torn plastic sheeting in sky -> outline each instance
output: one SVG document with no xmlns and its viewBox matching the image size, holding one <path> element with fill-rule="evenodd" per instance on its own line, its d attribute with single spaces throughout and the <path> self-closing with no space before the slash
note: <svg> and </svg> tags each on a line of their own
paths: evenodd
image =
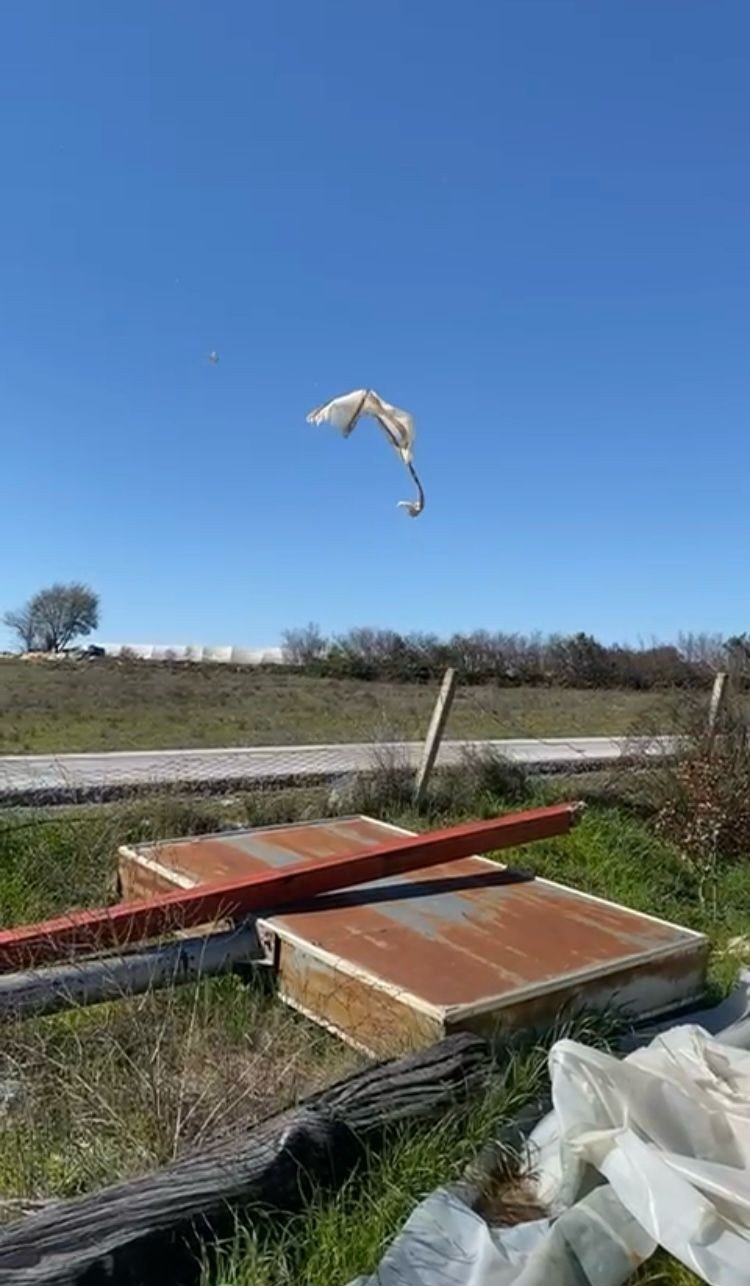
<svg viewBox="0 0 750 1286">
<path fill-rule="evenodd" d="M 384 401 L 374 390 L 359 389 L 335 398 L 310 412 L 307 418 L 308 422 L 316 424 L 328 423 L 340 429 L 344 437 L 349 436 L 361 417 L 370 416 L 377 421 L 409 472 L 417 488 L 417 500 L 397 502 L 413 517 L 418 517 L 424 507 L 425 499 L 423 487 L 413 465 L 413 449 L 415 437 L 414 420 L 410 413 Z"/>
</svg>

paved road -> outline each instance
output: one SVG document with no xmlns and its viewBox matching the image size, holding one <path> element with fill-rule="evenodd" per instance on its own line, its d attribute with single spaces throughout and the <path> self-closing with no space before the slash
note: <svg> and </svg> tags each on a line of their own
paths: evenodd
<svg viewBox="0 0 750 1286">
<path fill-rule="evenodd" d="M 115 797 L 135 788 L 152 788 L 164 785 L 233 785 L 333 777 L 374 766 L 378 755 L 394 756 L 398 762 L 417 766 L 421 752 L 421 743 L 404 743 L 375 747 L 368 743 L 310 746 L 289 746 L 98 753 L 92 754 L 10 756 L 0 757 L 0 801 L 8 803 Z M 624 754 L 661 755 L 671 747 L 671 738 L 638 743 L 626 738 L 589 737 L 585 738 L 519 739 L 477 742 L 445 741 L 441 749 L 440 764 L 455 762 L 468 745 L 492 747 L 505 756 L 543 772 L 589 768 L 613 763 Z"/>
</svg>

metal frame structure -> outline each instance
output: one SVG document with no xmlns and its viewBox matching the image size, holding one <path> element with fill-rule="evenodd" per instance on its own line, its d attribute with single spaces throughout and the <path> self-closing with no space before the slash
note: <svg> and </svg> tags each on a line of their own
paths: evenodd
<svg viewBox="0 0 750 1286">
<path fill-rule="evenodd" d="M 567 833 L 576 822 L 582 805 L 568 802 L 414 836 L 400 836 L 362 853 L 301 862 L 280 870 L 161 895 L 140 903 L 121 903 L 113 906 L 79 912 L 0 932 L 0 971 L 18 970 L 78 955 L 132 946 L 179 930 L 276 911 L 311 898 L 367 882 Z"/>
</svg>

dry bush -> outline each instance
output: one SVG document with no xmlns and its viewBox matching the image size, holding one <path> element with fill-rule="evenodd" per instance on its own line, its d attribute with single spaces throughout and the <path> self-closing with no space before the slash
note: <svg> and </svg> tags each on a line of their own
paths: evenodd
<svg viewBox="0 0 750 1286">
<path fill-rule="evenodd" d="M 673 775 L 674 793 L 661 807 L 656 816 L 656 826 L 659 833 L 675 843 L 685 852 L 715 852 L 718 857 L 732 859 L 750 856 L 750 754 L 741 758 L 718 749 L 709 755 L 698 753 L 693 757 L 687 757 L 675 766 Z"/>
<path fill-rule="evenodd" d="M 743 701 L 731 693 L 715 732 L 709 732 L 706 699 L 680 694 L 656 704 L 649 719 L 636 726 L 631 751 L 648 749 L 649 741 L 658 727 L 658 735 L 670 735 L 675 739 L 673 755 L 641 760 L 638 775 L 638 791 L 640 806 L 650 814 L 658 835 L 674 844 L 694 877 L 700 902 L 704 905 L 711 890 L 715 890 L 719 864 L 750 858 L 750 726 Z"/>
<path fill-rule="evenodd" d="M 641 788 L 648 801 L 661 835 L 686 848 L 708 845 L 715 847 L 719 857 L 731 859 L 750 855 L 750 726 L 744 704 L 731 697 L 713 734 L 708 729 L 706 700 L 681 698 L 657 704 L 648 723 L 641 721 L 634 731 L 646 750 L 656 724 L 660 734 L 675 738 L 674 755 L 642 761 L 640 772 Z"/>
<path fill-rule="evenodd" d="M 411 808 L 414 794 L 415 772 L 401 752 L 387 744 L 373 747 L 372 756 L 372 767 L 361 772 L 348 774 L 335 783 L 328 794 L 327 808 L 338 815 L 363 814 L 383 820 L 391 820 Z"/>
<path fill-rule="evenodd" d="M 637 690 L 708 687 L 715 666 L 725 663 L 730 645 L 745 638 L 725 643 L 718 637 L 682 635 L 677 644 L 606 645 L 582 631 L 569 635 L 520 635 L 482 629 L 445 638 L 423 633 L 401 634 L 389 628 L 357 627 L 338 637 L 326 638 L 316 625 L 285 631 L 284 648 L 286 661 L 311 675 L 424 684 L 438 681 L 447 666 L 455 668 L 463 685 L 490 683 L 502 686 L 537 685 L 583 688 L 629 688 Z"/>
<path fill-rule="evenodd" d="M 207 1139 L 247 1127 L 359 1065 L 360 1057 L 259 990 L 230 975 L 183 987 L 171 987 L 47 1018 L 4 1023 L 0 1069 L 0 1108 L 3 1146 L 0 1155 L 0 1210 L 7 1200 L 64 1197 L 161 1166 Z"/>
<path fill-rule="evenodd" d="M 432 776 L 420 812 L 427 820 L 454 817 L 480 817 L 494 815 L 505 805 L 519 803 L 530 795 L 528 774 L 523 765 L 510 761 L 490 748 L 465 747 L 456 763 L 436 770 Z M 328 797 L 328 807 L 339 813 L 362 813 L 384 820 L 395 820 L 413 812 L 416 773 L 403 754 L 388 745 L 373 748 L 373 763 L 370 769 L 349 775 L 334 786 Z"/>
<path fill-rule="evenodd" d="M 522 803 L 531 793 L 528 773 L 523 764 L 512 761 L 490 748 L 466 747 L 456 764 L 438 770 L 432 778 L 424 808 L 431 816 L 454 815 L 483 817 L 496 814 L 503 805 Z"/>
</svg>

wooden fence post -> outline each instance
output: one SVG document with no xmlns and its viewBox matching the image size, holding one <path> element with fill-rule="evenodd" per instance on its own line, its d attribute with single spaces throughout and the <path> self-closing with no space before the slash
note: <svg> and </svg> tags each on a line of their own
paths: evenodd
<svg viewBox="0 0 750 1286">
<path fill-rule="evenodd" d="M 708 729 L 709 747 L 713 744 L 719 723 L 720 717 L 725 706 L 728 688 L 728 673 L 724 671 L 718 671 L 715 676 L 710 700 L 708 718 Z"/>
<path fill-rule="evenodd" d="M 425 742 L 422 758 L 415 785 L 414 801 L 417 808 L 421 807 L 432 771 L 435 764 L 453 701 L 457 684 L 456 673 L 453 668 L 448 668 L 445 673 L 439 694 L 436 701 Z"/>
</svg>

